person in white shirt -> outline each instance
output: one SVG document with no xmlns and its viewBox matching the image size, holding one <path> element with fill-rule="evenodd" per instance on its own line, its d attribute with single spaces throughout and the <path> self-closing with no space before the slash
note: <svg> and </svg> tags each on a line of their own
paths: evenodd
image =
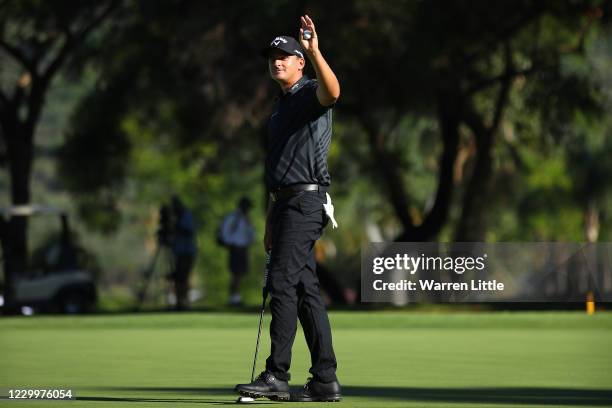
<svg viewBox="0 0 612 408">
<path fill-rule="evenodd" d="M 229 267 L 231 274 L 230 285 L 229 292 L 230 290 L 229 305 L 236 306 L 242 304 L 242 298 L 240 294 L 240 285 L 241 281 L 248 271 L 248 249 L 254 238 L 254 229 L 249 219 L 248 213 L 253 204 L 248 198 L 244 197 L 239 200 L 237 209 L 226 216 L 222 224 L 221 231 L 222 239 L 229 251 Z"/>
</svg>

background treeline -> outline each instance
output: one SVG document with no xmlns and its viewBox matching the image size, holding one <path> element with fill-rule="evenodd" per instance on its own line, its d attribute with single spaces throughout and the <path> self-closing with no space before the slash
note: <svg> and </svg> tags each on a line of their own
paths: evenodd
<svg viewBox="0 0 612 408">
<path fill-rule="evenodd" d="M 360 246 L 369 240 L 428 241 L 610 241 L 612 217 L 612 58 L 611 1 L 482 1 L 210 1 L 158 0 L 54 1 L 0 1 L 0 206 L 32 202 L 54 204 L 72 212 L 79 242 L 92 254 L 91 262 L 98 270 L 106 307 L 129 297 L 154 249 L 158 208 L 175 192 L 193 209 L 199 224 L 199 254 L 195 284 L 204 294 L 204 304 L 225 302 L 228 276 L 225 251 L 214 242 L 219 219 L 245 194 L 257 204 L 251 216 L 261 236 L 266 193 L 263 186 L 264 127 L 278 88 L 269 78 L 259 51 L 277 33 L 297 35 L 299 16 L 306 11 L 316 22 L 322 51 L 340 79 L 343 94 L 334 111 L 334 135 L 329 161 L 340 228 L 327 231 L 318 252 L 324 265 L 345 287 L 358 287 Z M 7 226 L 13 250 L 9 262 L 18 267 L 27 263 L 26 252 L 50 239 L 49 226 L 16 218 Z M 258 242 L 253 251 L 249 300 L 256 302 L 263 255 Z"/>
</svg>

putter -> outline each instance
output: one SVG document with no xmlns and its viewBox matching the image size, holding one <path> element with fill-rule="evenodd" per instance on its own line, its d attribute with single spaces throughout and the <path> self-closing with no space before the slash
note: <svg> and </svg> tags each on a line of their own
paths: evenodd
<svg viewBox="0 0 612 408">
<path fill-rule="evenodd" d="M 257 337 L 254 358 L 251 375 L 251 384 L 254 380 L 254 376 L 255 372 L 258 353 L 259 349 L 261 332 L 266 300 L 268 295 L 267 283 L 267 279 L 269 270 L 269 266 L 271 257 L 271 253 L 269 250 L 266 254 L 263 283 L 262 290 L 262 304 L 259 321 Z M 253 397 L 239 396 L 235 403 L 249 403 L 255 401 Z"/>
<path fill-rule="evenodd" d="M 255 381 L 254 380 L 254 376 L 256 367 L 257 358 L 259 349 L 260 340 L 263 318 L 265 307 L 266 302 L 268 294 L 267 281 L 269 270 L 269 266 L 271 257 L 271 253 L 269 250 L 266 254 L 266 259 L 265 263 L 263 284 L 262 291 L 262 306 L 261 308 L 259 322 L 257 338 L 253 364 L 251 376 L 251 382 Z"/>
</svg>

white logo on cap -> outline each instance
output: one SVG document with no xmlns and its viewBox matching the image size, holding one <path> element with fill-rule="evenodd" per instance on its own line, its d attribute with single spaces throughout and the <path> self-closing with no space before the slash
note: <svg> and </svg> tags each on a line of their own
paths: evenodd
<svg viewBox="0 0 612 408">
<path fill-rule="evenodd" d="M 302 58 L 303 58 L 303 54 L 299 51 L 298 50 L 294 50 L 294 52 L 300 56 Z"/>
<path fill-rule="evenodd" d="M 282 42 L 286 44 L 288 42 L 285 38 L 281 37 L 276 37 L 271 43 L 271 45 L 277 46 Z"/>
</svg>

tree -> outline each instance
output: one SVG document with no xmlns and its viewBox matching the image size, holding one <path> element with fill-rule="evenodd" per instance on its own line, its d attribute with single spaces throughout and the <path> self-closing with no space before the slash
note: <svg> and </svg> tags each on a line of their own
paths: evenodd
<svg viewBox="0 0 612 408">
<path fill-rule="evenodd" d="M 4 68 L 2 74 L 7 75 L 8 89 L 3 87 L 0 91 L 0 135 L 6 150 L 6 159 L 11 185 L 11 200 L 14 205 L 30 203 L 30 182 L 33 157 L 34 137 L 47 92 L 54 78 L 73 53 L 84 44 L 90 35 L 111 13 L 117 5 L 117 1 L 96 2 L 90 1 L 66 0 L 51 2 L 33 0 L 29 1 L 3 1 L 0 5 L 1 20 L 0 25 L 0 48 Z M 27 263 L 27 225 L 25 217 L 13 217 L 8 227 L 9 246 L 5 261 L 5 277 L 7 310 L 11 310 L 13 302 L 12 287 L 14 274 L 25 270 Z"/>
<path fill-rule="evenodd" d="M 604 14 L 598 0 L 569 3 L 524 0 L 498 3 L 494 8 L 487 2 L 462 1 L 396 2 L 383 4 L 371 2 L 352 3 L 348 13 L 345 5 L 325 8 L 323 26 L 328 29 L 343 16 L 344 24 L 335 31 L 332 53 L 339 62 L 344 91 L 340 106 L 366 133 L 379 183 L 388 197 L 403 230 L 397 237 L 397 241 L 421 241 L 435 238 L 447 224 L 455 193 L 463 191 L 459 207 L 460 214 L 453 238 L 457 241 L 481 241 L 485 239 L 487 212 L 494 173 L 494 148 L 512 93 L 520 91 L 519 82 L 528 82 L 528 89 L 518 96 L 532 103 L 523 107 L 544 114 L 552 103 L 566 110 L 591 110 L 597 107 L 588 83 L 582 78 L 562 74 L 565 55 L 584 59 L 584 39 Z M 390 150 L 388 137 L 406 114 L 434 117 L 437 122 L 442 146 L 438 161 L 438 181 L 434 199 L 417 221 L 409 211 L 410 181 L 403 180 L 399 157 L 404 153 Z M 542 118 L 546 122 L 567 121 L 571 118 L 561 114 Z M 464 175 L 458 183 L 457 169 Z M 552 94 L 555 99 L 542 96 Z M 471 140 L 465 146 L 462 140 Z"/>
<path fill-rule="evenodd" d="M 96 86 L 75 111 L 66 134 L 66 144 L 61 152 L 61 174 L 71 192 L 79 199 L 83 214 L 95 214 L 100 202 L 107 206 L 118 199 L 122 182 L 130 176 L 129 153 L 141 143 L 181 153 L 185 166 L 195 162 L 201 163 L 200 174 L 225 173 L 229 157 L 238 164 L 253 168 L 260 163 L 261 131 L 273 92 L 265 71 L 265 60 L 259 56 L 260 46 L 270 40 L 270 25 L 278 21 L 298 21 L 294 6 L 275 7 L 253 2 L 189 2 L 174 0 L 147 2 L 131 9 L 126 18 L 116 23 L 104 38 L 106 51 L 84 62 L 96 68 L 99 79 Z M 117 217 L 112 218 L 105 228 L 109 231 L 116 227 Z M 263 19 L 253 19 L 252 15 L 260 15 Z"/>
<path fill-rule="evenodd" d="M 155 176 L 131 173 L 130 153 L 145 147 L 156 150 L 156 157 L 179 157 L 180 166 L 172 167 L 178 173 L 185 169 L 200 176 L 189 181 L 214 178 L 215 189 L 205 191 L 209 202 L 226 200 L 227 186 L 240 186 L 261 168 L 260 136 L 275 90 L 266 75 L 263 61 L 258 58 L 258 49 L 276 33 L 295 33 L 297 16 L 305 11 L 315 16 L 325 55 L 341 80 L 342 96 L 335 110 L 335 131 L 349 127 L 351 132 L 340 141 L 342 154 L 354 155 L 347 162 L 334 162 L 334 151 L 330 152 L 336 193 L 349 191 L 357 182 L 380 190 L 381 201 L 390 203 L 394 223 L 402 227 L 393 238 L 402 241 L 422 241 L 440 238 L 462 241 L 484 240 L 497 197 L 508 197 L 510 187 L 499 182 L 525 178 L 525 173 L 500 171 L 501 160 L 519 163 L 524 152 L 544 153 L 538 142 L 523 144 L 525 121 L 538 141 L 549 138 L 574 119 L 568 112 L 598 111 L 597 95 L 589 78 L 566 69 L 568 60 L 584 60 L 584 45 L 597 28 L 609 23 L 607 4 L 596 0 L 571 2 L 521 0 L 498 2 L 494 8 L 486 1 L 401 1 L 387 2 L 363 1 L 332 3 L 320 1 L 286 2 L 201 2 L 155 0 L 139 3 L 104 36 L 106 51 L 85 61 L 98 69 L 99 82 L 75 113 L 62 154 L 63 175 L 75 195 L 83 194 L 88 214 L 97 205 L 111 206 L 119 197 L 122 180 L 131 179 L 142 185 L 158 183 L 168 161 L 155 162 Z M 397 141 L 416 137 L 429 143 L 428 170 L 436 176 L 429 193 L 422 193 L 424 183 L 416 178 L 408 158 L 414 145 Z M 508 129 L 515 129 L 522 144 L 519 149 L 508 142 Z M 504 212 L 516 212 L 517 196 L 501 205 Z M 197 193 L 203 184 L 192 183 L 186 190 Z"/>
</svg>

